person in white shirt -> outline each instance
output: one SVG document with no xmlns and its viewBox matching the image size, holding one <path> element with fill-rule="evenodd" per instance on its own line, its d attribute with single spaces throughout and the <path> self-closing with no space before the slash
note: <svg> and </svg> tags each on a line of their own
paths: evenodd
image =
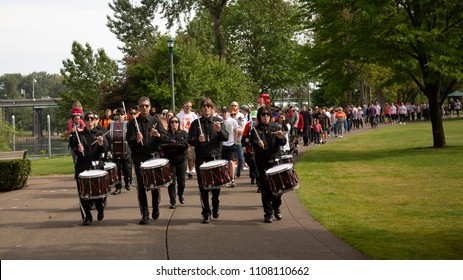
<svg viewBox="0 0 463 280">
<path fill-rule="evenodd" d="M 236 150 L 235 137 L 237 136 L 236 133 L 237 128 L 239 127 L 237 122 L 234 118 L 230 117 L 229 109 L 225 106 L 221 108 L 221 112 L 223 119 L 224 124 L 229 136 L 227 141 L 222 141 L 222 149 L 221 158 L 228 161 L 230 175 L 232 180 L 231 188 L 235 186 L 234 180 L 235 174 L 234 160 L 235 162 L 237 155 Z"/>
<path fill-rule="evenodd" d="M 188 133 L 192 122 L 198 118 L 198 116 L 191 110 L 192 108 L 192 103 L 188 100 L 187 99 L 184 103 L 184 107 L 182 112 L 178 113 L 177 117 L 180 121 L 180 130 L 184 130 Z M 191 179 L 193 178 L 193 174 L 195 174 L 195 166 L 194 161 L 195 163 L 194 157 L 195 153 L 194 146 L 189 145 L 187 153 L 187 168 L 188 178 Z"/>
</svg>

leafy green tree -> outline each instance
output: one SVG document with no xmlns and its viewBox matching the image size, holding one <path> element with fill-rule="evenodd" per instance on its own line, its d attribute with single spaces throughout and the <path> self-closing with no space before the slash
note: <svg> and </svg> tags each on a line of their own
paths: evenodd
<svg viewBox="0 0 463 280">
<path fill-rule="evenodd" d="M 118 75 L 118 66 L 116 62 L 107 56 L 103 49 L 98 49 L 95 53 L 89 43 L 86 43 L 84 48 L 79 42 L 73 41 L 71 52 L 73 59 L 69 59 L 63 60 L 63 68 L 60 69 L 60 72 L 63 77 L 63 83 L 69 90 L 66 92 L 61 93 L 62 100 L 60 103 L 60 114 L 63 119 L 67 119 L 73 103 L 80 100 L 85 111 L 90 109 L 97 110 L 102 109 L 101 104 L 102 97 L 110 92 L 117 83 Z"/>
<path fill-rule="evenodd" d="M 113 17 L 107 15 L 107 25 L 112 33 L 114 33 L 123 44 L 119 49 L 129 56 L 136 56 L 138 52 L 154 43 L 157 37 L 158 28 L 152 24 L 155 14 L 154 5 L 146 1 L 145 5 L 135 6 L 130 0 L 114 0 L 113 3 L 109 3 L 109 7 L 114 11 Z"/>
<path fill-rule="evenodd" d="M 377 1 L 373 2 L 365 0 L 354 1 L 344 0 L 333 2 L 303 0 L 303 10 L 306 11 L 307 26 L 311 28 L 315 34 L 316 44 L 320 52 L 325 52 L 331 57 L 343 62 L 347 59 L 352 59 L 358 62 L 367 61 L 386 67 L 399 74 L 409 76 L 428 99 L 430 109 L 434 147 L 441 148 L 446 146 L 445 137 L 442 121 L 441 106 L 446 97 L 447 92 L 442 92 L 443 88 L 449 88 L 463 79 L 461 50 L 463 46 L 463 2 L 453 0 L 432 1 L 422 0 L 397 0 Z M 319 65 L 327 65 L 322 58 Z"/>
<path fill-rule="evenodd" d="M 174 51 L 175 93 L 176 104 L 182 104 L 186 100 L 190 100 L 195 106 L 202 97 L 207 96 L 219 105 L 228 104 L 233 100 L 248 99 L 251 92 L 251 83 L 241 70 L 235 66 L 224 62 L 211 55 L 206 56 L 202 54 L 193 41 L 189 41 L 187 37 L 180 35 L 177 37 Z M 126 77 L 123 93 L 127 104 L 136 104 L 136 100 L 141 96 L 149 97 L 157 111 L 166 108 L 170 108 L 171 93 L 170 88 L 170 65 L 168 49 L 166 45 L 167 37 L 161 37 L 155 45 L 143 55 L 132 60 L 127 64 Z"/>
<path fill-rule="evenodd" d="M 227 8 L 228 0 L 140 0 L 144 7 L 154 7 L 156 11 L 161 12 L 168 22 L 168 28 L 172 27 L 176 23 L 182 23 L 182 17 L 187 17 L 192 13 L 202 9 L 208 10 L 212 25 L 216 49 L 217 53 L 212 53 L 218 56 L 220 60 L 225 60 L 227 53 L 227 47 L 222 24 L 224 12 Z"/>
</svg>

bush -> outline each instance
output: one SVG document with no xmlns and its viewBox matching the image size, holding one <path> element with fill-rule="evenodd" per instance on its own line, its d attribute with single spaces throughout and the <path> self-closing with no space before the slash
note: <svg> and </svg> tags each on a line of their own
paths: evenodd
<svg viewBox="0 0 463 280">
<path fill-rule="evenodd" d="M 0 160 L 0 192 L 4 192 L 22 188 L 26 186 L 28 177 L 31 172 L 31 161 L 28 159 L 17 159 L 13 160 Z"/>
</svg>

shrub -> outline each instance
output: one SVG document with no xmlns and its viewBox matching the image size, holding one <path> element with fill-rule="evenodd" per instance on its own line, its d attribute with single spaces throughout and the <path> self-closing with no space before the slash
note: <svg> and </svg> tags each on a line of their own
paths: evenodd
<svg viewBox="0 0 463 280">
<path fill-rule="evenodd" d="M 16 159 L 12 160 L 0 160 L 0 192 L 4 192 L 22 188 L 26 186 L 28 177 L 31 172 L 31 163 L 29 159 Z"/>
</svg>

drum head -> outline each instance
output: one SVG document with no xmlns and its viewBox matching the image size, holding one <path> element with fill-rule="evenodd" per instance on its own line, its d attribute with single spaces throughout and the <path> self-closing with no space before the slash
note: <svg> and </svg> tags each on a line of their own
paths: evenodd
<svg viewBox="0 0 463 280">
<path fill-rule="evenodd" d="M 275 166 L 267 170 L 266 173 L 267 175 L 271 175 L 281 173 L 283 171 L 289 170 L 293 169 L 293 164 L 289 163 L 285 163 L 287 164 L 283 164 Z"/>
<path fill-rule="evenodd" d="M 140 166 L 142 168 L 154 168 L 166 165 L 169 162 L 168 159 L 163 158 L 160 158 L 156 159 L 152 159 L 142 163 Z"/>
<path fill-rule="evenodd" d="M 94 178 L 106 176 L 108 173 L 107 171 L 101 170 L 88 170 L 79 174 L 79 177 L 82 178 Z"/>
<path fill-rule="evenodd" d="M 227 164 L 227 161 L 225 160 L 216 160 L 212 161 L 206 162 L 200 165 L 200 169 L 208 169 L 217 167 L 222 166 Z"/>
<path fill-rule="evenodd" d="M 283 155 L 282 154 L 281 159 L 290 159 L 294 157 L 291 155 Z"/>
<path fill-rule="evenodd" d="M 106 170 L 111 169 L 116 167 L 116 163 L 110 162 L 105 162 L 104 165 L 104 169 Z"/>
</svg>

